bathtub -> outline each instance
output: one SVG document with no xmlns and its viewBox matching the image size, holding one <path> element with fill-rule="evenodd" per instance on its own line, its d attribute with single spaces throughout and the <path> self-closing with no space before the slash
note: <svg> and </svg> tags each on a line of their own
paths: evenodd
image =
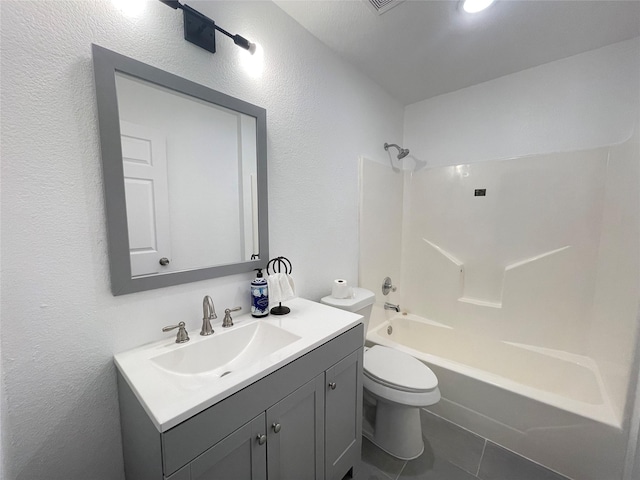
<svg viewBox="0 0 640 480">
<path fill-rule="evenodd" d="M 368 343 L 388 346 L 410 354 L 427 364 L 437 376 L 443 399 L 429 410 L 482 436 L 574 479 L 587 480 L 616 480 L 621 478 L 625 441 L 621 427 L 621 419 L 616 418 L 596 364 L 588 357 L 527 345 L 500 341 L 456 330 L 448 326 L 413 315 L 386 311 L 376 305 L 373 310 L 367 338 Z"/>
</svg>

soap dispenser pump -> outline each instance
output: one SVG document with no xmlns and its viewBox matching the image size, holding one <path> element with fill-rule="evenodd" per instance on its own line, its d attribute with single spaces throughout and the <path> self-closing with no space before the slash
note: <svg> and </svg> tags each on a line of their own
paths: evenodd
<svg viewBox="0 0 640 480">
<path fill-rule="evenodd" d="M 263 317 L 268 315 L 269 309 L 268 285 L 267 281 L 263 276 L 261 267 L 256 269 L 257 273 L 258 272 L 255 279 L 251 283 L 251 315 L 254 317 Z"/>
</svg>

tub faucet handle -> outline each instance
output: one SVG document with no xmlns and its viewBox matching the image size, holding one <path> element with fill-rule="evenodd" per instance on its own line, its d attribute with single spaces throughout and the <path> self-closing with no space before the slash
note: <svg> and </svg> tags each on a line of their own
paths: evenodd
<svg viewBox="0 0 640 480">
<path fill-rule="evenodd" d="M 389 294 L 389 292 L 395 292 L 398 288 L 392 284 L 392 281 L 390 277 L 385 277 L 385 278 L 382 285 L 382 292 L 385 296 Z"/>
</svg>

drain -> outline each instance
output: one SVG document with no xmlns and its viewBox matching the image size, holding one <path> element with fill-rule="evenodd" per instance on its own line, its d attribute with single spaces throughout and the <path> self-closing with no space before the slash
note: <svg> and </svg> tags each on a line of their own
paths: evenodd
<svg viewBox="0 0 640 480">
<path fill-rule="evenodd" d="M 229 371 L 227 371 L 223 373 L 220 376 L 220 378 L 233 372 Z"/>
<path fill-rule="evenodd" d="M 392 326 L 388 326 L 387 330 L 387 334 L 390 335 L 392 334 L 393 330 Z"/>
</svg>

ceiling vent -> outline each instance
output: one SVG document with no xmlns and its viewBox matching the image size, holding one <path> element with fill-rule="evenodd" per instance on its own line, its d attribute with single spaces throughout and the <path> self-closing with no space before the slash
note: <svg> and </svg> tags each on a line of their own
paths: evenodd
<svg viewBox="0 0 640 480">
<path fill-rule="evenodd" d="M 371 10 L 379 15 L 381 15 L 406 0 L 363 0 L 370 8 Z"/>
</svg>

